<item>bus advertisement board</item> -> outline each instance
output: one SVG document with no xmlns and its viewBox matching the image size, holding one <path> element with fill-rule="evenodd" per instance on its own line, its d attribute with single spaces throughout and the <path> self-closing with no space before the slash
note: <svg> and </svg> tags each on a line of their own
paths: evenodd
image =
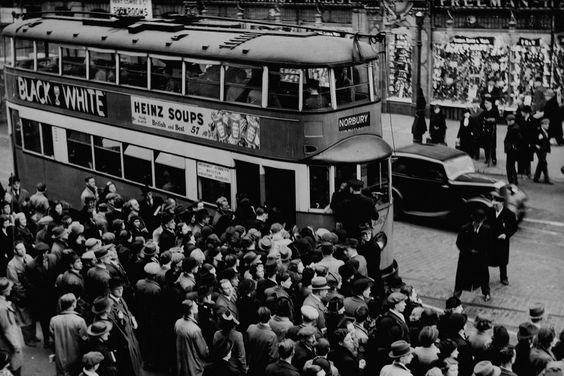
<svg viewBox="0 0 564 376">
<path fill-rule="evenodd" d="M 253 149 L 260 149 L 260 117 L 221 110 L 215 110 L 178 103 L 145 98 L 131 95 L 131 122 L 136 125 L 173 132 Z"/>
<path fill-rule="evenodd" d="M 152 0 L 110 0 L 110 13 L 119 16 L 134 17 L 138 17 L 153 18 Z"/>
</svg>

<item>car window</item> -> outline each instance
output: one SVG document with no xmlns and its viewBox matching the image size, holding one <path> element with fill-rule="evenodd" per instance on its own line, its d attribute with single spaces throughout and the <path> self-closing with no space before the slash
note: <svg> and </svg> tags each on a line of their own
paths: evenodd
<svg viewBox="0 0 564 376">
<path fill-rule="evenodd" d="M 393 167 L 394 173 L 420 179 L 443 181 L 446 175 L 443 167 L 441 164 L 430 161 L 400 157 L 394 162 Z"/>
</svg>

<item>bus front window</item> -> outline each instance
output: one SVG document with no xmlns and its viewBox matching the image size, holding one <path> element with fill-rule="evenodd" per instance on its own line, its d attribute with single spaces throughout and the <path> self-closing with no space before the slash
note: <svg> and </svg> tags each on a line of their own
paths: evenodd
<svg viewBox="0 0 564 376">
<path fill-rule="evenodd" d="M 365 187 L 364 193 L 373 198 L 376 203 L 377 207 L 389 203 L 389 176 L 388 159 L 377 161 L 359 165 L 361 166 L 361 179 L 364 183 Z"/>
<path fill-rule="evenodd" d="M 335 68 L 335 81 L 336 89 L 337 105 L 340 106 L 355 102 L 366 101 L 370 99 L 369 91 L 368 64 L 360 64 L 352 66 Z"/>
</svg>

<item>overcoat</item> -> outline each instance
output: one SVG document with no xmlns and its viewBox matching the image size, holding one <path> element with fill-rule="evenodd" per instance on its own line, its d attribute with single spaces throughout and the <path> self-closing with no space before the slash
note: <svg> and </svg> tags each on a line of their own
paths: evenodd
<svg viewBox="0 0 564 376">
<path fill-rule="evenodd" d="M 475 231 L 472 223 L 468 223 L 461 228 L 457 238 L 456 244 L 460 251 L 456 273 L 455 284 L 455 291 L 459 291 L 464 290 L 471 291 L 481 286 L 481 282 L 488 277 L 487 252 L 492 240 L 492 233 L 490 227 L 486 224 L 482 224 L 479 228 L 478 232 Z"/>
<path fill-rule="evenodd" d="M 140 376 L 142 361 L 138 340 L 134 331 L 134 318 L 127 304 L 123 298 L 116 298 L 110 295 L 113 304 L 109 315 L 109 319 L 113 324 L 114 329 L 112 333 L 116 334 L 113 338 L 116 348 L 118 364 L 118 368 L 120 372 L 127 369 L 132 376 Z"/>
<path fill-rule="evenodd" d="M 492 231 L 492 245 L 488 252 L 488 260 L 489 266 L 496 266 L 507 265 L 509 260 L 510 237 L 517 231 L 517 223 L 514 215 L 508 208 L 503 208 L 499 215 L 496 217 L 495 209 L 491 210 L 489 224 Z M 505 234 L 505 239 L 501 239 L 497 238 L 502 234 Z"/>
</svg>

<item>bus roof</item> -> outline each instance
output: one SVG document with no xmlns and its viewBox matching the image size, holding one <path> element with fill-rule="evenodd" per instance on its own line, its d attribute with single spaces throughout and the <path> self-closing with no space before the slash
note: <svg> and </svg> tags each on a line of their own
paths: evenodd
<svg viewBox="0 0 564 376">
<path fill-rule="evenodd" d="M 294 32 L 213 27 L 196 22 L 185 24 L 165 20 L 137 21 L 127 23 L 120 19 L 98 19 L 49 16 L 27 20 L 8 25 L 3 31 L 3 35 L 7 36 L 112 50 L 144 52 L 200 59 L 253 64 L 284 66 L 335 66 L 366 62 L 378 58 L 378 47 L 350 38 L 340 37 L 311 32 Z"/>
</svg>

